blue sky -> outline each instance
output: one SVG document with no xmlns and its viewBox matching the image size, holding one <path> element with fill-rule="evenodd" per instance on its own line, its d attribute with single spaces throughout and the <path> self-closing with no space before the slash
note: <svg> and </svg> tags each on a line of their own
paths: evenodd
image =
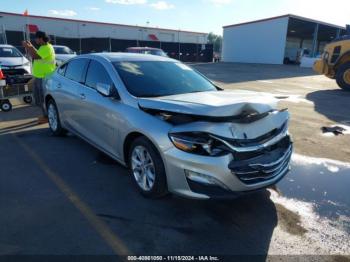
<svg viewBox="0 0 350 262">
<path fill-rule="evenodd" d="M 235 23 L 264 18 L 290 13 L 320 20 L 340 25 L 350 24 L 350 0 L 332 0 L 331 2 L 315 0 L 71 0 L 32 0 L 28 1 L 20 0 L 0 0 L 1 5 L 0 10 L 3 11 L 23 13 L 27 8 L 30 14 L 77 19 L 100 21 L 145 26 L 149 20 L 149 26 L 205 32 L 213 31 L 218 34 L 222 34 L 222 26 Z"/>
</svg>

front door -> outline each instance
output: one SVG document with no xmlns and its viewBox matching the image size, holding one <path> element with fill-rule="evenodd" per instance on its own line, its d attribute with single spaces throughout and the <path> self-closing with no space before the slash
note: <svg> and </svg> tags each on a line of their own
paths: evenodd
<svg viewBox="0 0 350 262">
<path fill-rule="evenodd" d="M 85 85 L 79 88 L 79 95 L 81 98 L 80 108 L 78 120 L 79 125 L 83 128 L 83 135 L 89 140 L 96 145 L 109 153 L 114 155 L 119 158 L 118 151 L 118 137 L 120 117 L 119 118 L 118 108 L 120 108 L 120 101 L 113 98 L 104 96 L 97 91 L 97 85 L 101 84 L 113 86 L 113 82 L 104 67 L 99 61 L 91 60 L 87 70 Z"/>
</svg>

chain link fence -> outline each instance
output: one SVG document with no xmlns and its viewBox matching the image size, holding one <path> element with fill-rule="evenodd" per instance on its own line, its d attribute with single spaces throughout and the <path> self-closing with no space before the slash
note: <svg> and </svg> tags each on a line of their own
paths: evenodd
<svg viewBox="0 0 350 262">
<path fill-rule="evenodd" d="M 143 41 L 119 39 L 107 38 L 65 38 L 52 35 L 50 36 L 52 44 L 67 46 L 78 53 L 84 54 L 94 52 L 124 52 L 129 47 L 134 47 L 138 46 L 143 47 L 149 47 L 160 48 L 167 53 L 169 57 L 185 62 L 213 62 L 213 44 L 182 43 L 153 41 Z M 15 31 L 6 31 L 7 43 L 15 46 L 23 51 L 21 42 L 25 39 L 25 35 L 23 32 Z M 35 36 L 31 33 L 31 41 Z M 1 34 L 0 41 L 4 38 Z"/>
</svg>

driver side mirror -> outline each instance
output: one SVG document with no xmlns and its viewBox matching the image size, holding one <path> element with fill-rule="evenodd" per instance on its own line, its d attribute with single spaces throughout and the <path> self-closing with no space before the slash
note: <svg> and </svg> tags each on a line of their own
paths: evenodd
<svg viewBox="0 0 350 262">
<path fill-rule="evenodd" d="M 97 92 L 106 97 L 114 97 L 119 99 L 119 96 L 115 88 L 114 89 L 114 85 L 112 85 L 101 83 L 97 83 L 96 88 Z"/>
</svg>

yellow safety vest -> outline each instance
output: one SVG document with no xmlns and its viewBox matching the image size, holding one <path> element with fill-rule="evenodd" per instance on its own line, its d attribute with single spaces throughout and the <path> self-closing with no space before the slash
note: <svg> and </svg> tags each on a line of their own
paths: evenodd
<svg viewBox="0 0 350 262">
<path fill-rule="evenodd" d="M 33 65 L 33 76 L 37 78 L 44 78 L 48 75 L 55 71 L 56 67 L 55 58 L 55 53 L 54 49 L 50 43 L 46 43 L 48 44 L 43 45 L 38 49 L 37 54 L 42 58 L 40 59 L 35 59 Z"/>
</svg>

